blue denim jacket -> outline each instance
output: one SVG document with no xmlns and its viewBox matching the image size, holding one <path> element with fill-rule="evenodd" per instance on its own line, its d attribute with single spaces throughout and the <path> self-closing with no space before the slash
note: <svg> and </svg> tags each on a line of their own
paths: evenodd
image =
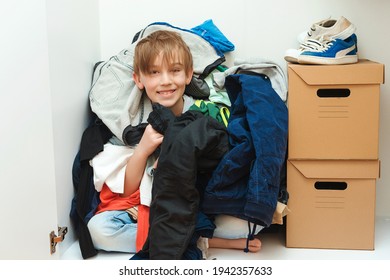
<svg viewBox="0 0 390 280">
<path fill-rule="evenodd" d="M 206 188 L 202 207 L 205 214 L 226 214 L 235 216 L 266 227 L 270 226 L 277 202 L 280 183 L 280 178 L 287 148 L 288 124 L 288 112 L 285 104 L 272 87 L 271 83 L 266 75 L 252 73 L 254 74 L 234 74 L 226 77 L 225 86 L 232 103 L 231 113 L 227 129 L 229 134 L 230 150 L 222 159 L 213 174 Z"/>
</svg>

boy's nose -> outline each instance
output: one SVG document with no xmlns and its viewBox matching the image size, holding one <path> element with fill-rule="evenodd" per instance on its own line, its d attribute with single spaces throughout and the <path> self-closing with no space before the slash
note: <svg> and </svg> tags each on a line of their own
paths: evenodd
<svg viewBox="0 0 390 280">
<path fill-rule="evenodd" d="M 169 84 L 171 81 L 171 77 L 169 72 L 162 72 L 161 77 L 161 84 Z"/>
</svg>

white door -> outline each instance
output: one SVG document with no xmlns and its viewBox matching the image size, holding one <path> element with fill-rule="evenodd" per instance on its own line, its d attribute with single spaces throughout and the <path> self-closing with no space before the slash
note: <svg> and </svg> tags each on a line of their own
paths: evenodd
<svg viewBox="0 0 390 280">
<path fill-rule="evenodd" d="M 49 77 L 49 64 L 47 36 L 45 1 L 7 1 L 1 3 L 0 25 L 2 62 L 0 66 L 0 114 L 1 118 L 0 127 L 1 135 L 0 156 L 0 187 L 1 191 L 0 214 L 1 227 L 0 240 L 0 259 L 48 259 L 56 256 L 50 254 L 49 237 L 50 231 L 57 228 L 57 216 L 54 169 L 54 157 L 52 123 L 52 113 Z"/>
<path fill-rule="evenodd" d="M 72 244 L 75 235 L 70 224 L 69 213 L 73 191 L 71 176 L 72 163 L 78 147 L 82 133 L 86 125 L 87 96 L 90 85 L 93 66 L 100 56 L 99 37 L 98 1 L 92 0 L 85 1 L 71 0 L 56 1 L 42 0 L 0 1 L 0 51 L 1 55 L 0 74 L 0 260 L 36 259 L 43 260 L 60 258 L 62 253 Z M 69 230 L 64 241 L 57 245 L 55 254 L 51 254 L 50 234 L 53 230 L 57 236 L 59 227 L 67 226 Z"/>
</svg>

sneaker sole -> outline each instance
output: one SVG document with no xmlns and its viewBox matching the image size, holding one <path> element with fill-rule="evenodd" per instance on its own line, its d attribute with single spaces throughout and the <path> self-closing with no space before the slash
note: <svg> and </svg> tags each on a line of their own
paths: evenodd
<svg viewBox="0 0 390 280">
<path fill-rule="evenodd" d="M 295 63 L 299 63 L 297 58 L 295 57 L 289 56 L 285 56 L 284 59 L 288 62 Z"/>
<path fill-rule="evenodd" d="M 358 61 L 358 56 L 356 55 L 351 55 L 347 56 L 338 58 L 327 58 L 315 56 L 302 56 L 298 57 L 298 63 L 301 64 L 320 64 L 329 65 L 346 64 L 350 64 L 357 63 Z"/>
</svg>

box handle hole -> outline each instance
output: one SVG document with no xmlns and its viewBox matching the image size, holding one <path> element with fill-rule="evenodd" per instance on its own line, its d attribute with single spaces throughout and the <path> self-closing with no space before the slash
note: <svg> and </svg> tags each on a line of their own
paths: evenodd
<svg viewBox="0 0 390 280">
<path fill-rule="evenodd" d="M 314 185 L 317 190 L 345 190 L 347 187 L 347 183 L 345 182 L 317 182 L 319 181 L 315 182 L 315 185 Z"/>
<path fill-rule="evenodd" d="M 337 88 L 333 89 L 318 89 L 317 92 L 317 96 L 321 98 L 345 98 L 350 96 L 350 91 L 349 89 L 341 88 Z"/>
</svg>

